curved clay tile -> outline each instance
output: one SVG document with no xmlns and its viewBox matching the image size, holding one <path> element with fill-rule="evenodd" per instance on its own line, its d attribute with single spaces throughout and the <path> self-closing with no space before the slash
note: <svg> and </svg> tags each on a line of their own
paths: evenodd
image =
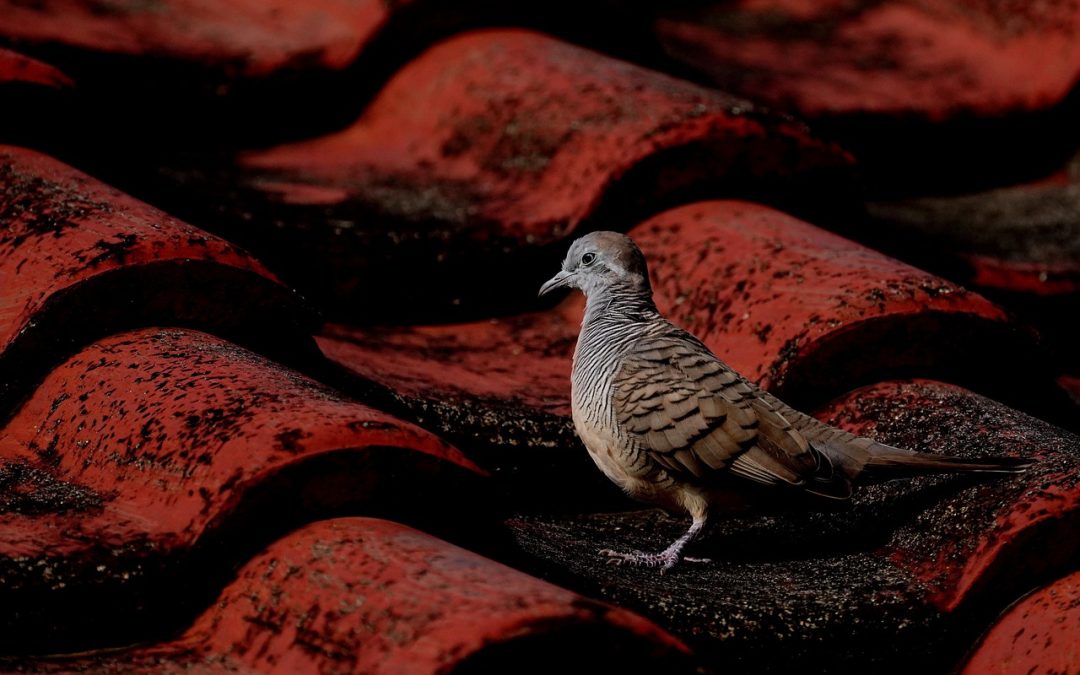
<svg viewBox="0 0 1080 675">
<path fill-rule="evenodd" d="M 1080 48 L 1073 36 L 1080 27 L 1080 12 L 1071 1 L 1053 0 L 1024 7 L 953 0 L 931 3 L 901 1 L 807 3 L 800 0 L 742 0 L 721 8 L 708 4 L 658 21 L 658 32 L 670 51 L 716 77 L 721 84 L 762 101 L 784 105 L 811 117 L 840 113 L 871 113 L 912 114 L 938 120 L 966 112 L 991 115 L 1050 106 L 1063 100 L 1080 76 Z"/>
<path fill-rule="evenodd" d="M 166 0 L 104 4 L 90 0 L 57 0 L 33 3 L 5 0 L 0 3 L 0 40 L 35 54 L 46 54 L 78 71 L 91 88 L 116 86 L 108 81 L 136 74 L 143 96 L 165 81 L 189 95 L 217 97 L 250 94 L 255 82 L 274 78 L 308 80 L 325 87 L 335 83 L 341 88 L 372 76 L 384 77 L 434 40 L 473 25 L 519 25 L 542 26 L 607 46 L 650 54 L 646 13 L 623 14 L 613 35 L 596 34 L 602 24 L 612 29 L 610 9 L 604 2 L 559 0 L 543 8 L 478 0 L 466 0 L 450 7 L 431 0 L 400 0 L 391 3 L 378 0 L 319 0 L 299 4 L 276 0 L 219 3 L 202 0 Z M 326 76 L 353 68 L 353 80 L 332 80 Z"/>
<path fill-rule="evenodd" d="M 1080 642 L 1080 573 L 1074 573 L 1033 592 L 1008 609 L 983 638 L 967 662 L 962 672 L 968 675 L 979 675 L 983 673 L 1066 673 L 1080 670 L 1080 655 L 1075 648 Z"/>
<path fill-rule="evenodd" d="M 851 161 L 842 151 L 809 135 L 802 124 L 766 113 L 748 102 L 530 32 L 503 30 L 466 33 L 432 47 L 397 73 L 358 120 L 338 133 L 239 156 L 236 167 L 218 172 L 179 173 L 174 208 L 257 252 L 275 270 L 307 292 L 333 315 L 354 317 L 365 322 L 451 316 L 516 306 L 540 279 L 539 260 L 550 253 L 548 247 L 582 226 L 624 228 L 643 215 L 698 192 L 766 194 L 778 199 L 798 200 L 827 177 L 840 178 Z"/>
<path fill-rule="evenodd" d="M 930 251 L 923 249 L 921 257 L 973 286 L 1031 296 L 1069 296 L 1080 291 L 1080 161 L 1079 155 L 1072 175 L 1061 175 L 1061 182 L 1051 181 L 1004 187 L 984 192 L 945 197 L 926 197 L 890 202 L 875 202 L 868 206 L 878 228 L 888 228 L 882 235 L 897 240 L 893 247 L 917 248 L 914 242 L 933 243 Z M 905 253 L 910 257 L 920 257 L 920 249 Z"/>
<path fill-rule="evenodd" d="M 0 370 L 0 420 L 47 369 L 79 346 L 108 333 L 128 327 L 158 323 L 200 327 L 288 359 L 305 354 L 313 321 L 299 298 L 242 249 L 173 218 L 45 155 L 23 148 L 0 146 Z"/>
<path fill-rule="evenodd" d="M 795 659 L 806 672 L 942 672 L 948 670 L 1001 610 L 1040 579 L 1065 572 L 1078 547 L 1072 532 L 1080 510 L 1080 455 L 1076 436 L 965 390 L 932 381 L 883 382 L 851 392 L 826 407 L 818 416 L 844 428 L 922 451 L 972 456 L 1003 453 L 1037 460 L 1026 475 L 982 479 L 943 477 L 891 481 L 856 489 L 851 508 L 830 512 L 733 515 L 716 519 L 714 532 L 690 554 L 711 557 L 711 564 L 684 564 L 678 574 L 660 576 L 653 570 L 604 566 L 598 549 L 661 548 L 686 524 L 653 511 L 581 516 L 523 516 L 512 522 L 522 546 L 548 563 L 550 573 L 575 580 L 574 586 L 642 613 L 683 638 L 707 662 L 719 668 L 785 671 Z"/>
<path fill-rule="evenodd" d="M 878 189 L 893 194 L 915 184 L 935 193 L 996 182 L 1006 175 L 1034 177 L 1052 161 L 1075 149 L 1076 85 L 1080 77 L 1080 8 L 1069 0 L 1023 3 L 971 2 L 967 0 L 910 1 L 902 0 L 808 3 L 801 0 L 741 0 L 662 11 L 655 30 L 673 58 L 689 64 L 722 88 L 813 120 L 817 128 L 844 142 L 857 156 Z"/>
<path fill-rule="evenodd" d="M 11 142 L 19 142 L 31 144 L 46 142 L 67 131 L 64 125 L 56 123 L 56 119 L 64 116 L 71 107 L 77 91 L 74 81 L 64 71 L 45 60 L 37 59 L 7 48 L 0 47 L 0 100 L 5 102 L 0 107 L 0 145 Z"/>
<path fill-rule="evenodd" d="M 923 584 L 930 603 L 942 611 L 955 612 L 980 602 L 1007 603 L 1029 588 L 1032 578 L 1054 569 L 1080 548 L 1075 540 L 1058 536 L 1061 527 L 1080 515 L 1080 454 L 1076 435 L 959 388 L 928 382 L 917 381 L 899 386 L 887 383 L 866 387 L 838 399 L 818 413 L 848 429 L 912 449 L 969 456 L 995 454 L 1029 457 L 1036 463 L 1021 477 L 981 481 L 954 480 L 955 485 L 972 485 L 946 497 L 898 528 L 879 551 Z M 901 483 L 888 483 L 878 489 L 884 494 L 896 494 L 904 489 Z"/>
<path fill-rule="evenodd" d="M 345 511 L 387 514 L 446 530 L 461 518 L 465 540 L 471 534 L 493 544 L 483 525 L 496 513 L 489 503 L 476 512 L 482 493 L 473 482 L 479 472 L 460 452 L 418 428 L 346 398 L 324 386 L 228 342 L 202 333 L 177 329 L 144 329 L 110 337 L 90 345 L 53 370 L 0 432 L 0 578 L 0 651 L 61 650 L 72 646 L 121 641 L 172 628 L 189 612 L 202 609 L 228 574 L 230 564 L 297 524 Z"/>
<path fill-rule="evenodd" d="M 64 88 L 72 86 L 72 80 L 56 67 L 8 49 L 0 48 L 0 85 L 9 85 L 18 83 L 39 85 L 53 89 Z"/>
<path fill-rule="evenodd" d="M 743 0 L 667 12 L 655 28 L 670 53 L 708 75 L 719 87 L 809 118 L 819 132 L 841 141 L 855 154 L 867 178 L 869 223 L 848 230 L 865 243 L 994 297 L 1047 332 L 1074 372 L 1079 367 L 1071 353 L 1078 334 L 1064 318 L 1080 312 L 1076 299 L 1080 283 L 1080 188 L 1077 184 L 1077 103 L 1080 99 L 1080 7 L 1066 0 L 1013 4 L 959 0 L 807 3 L 799 0 Z"/>
<path fill-rule="evenodd" d="M 32 130 L 4 138 L 57 150 L 99 170 L 128 172 L 136 181 L 146 176 L 148 154 L 201 147 L 214 149 L 301 135 L 346 124 L 392 68 L 432 40 L 432 30 L 420 29 L 409 2 L 320 0 L 298 3 L 285 0 L 106 2 L 95 0 L 64 0 L 29 3 L 16 0 L 1 0 L 0 5 L 0 43 L 58 66 L 79 82 L 79 95 L 64 109 L 42 108 L 46 123 L 23 125 Z M 387 23 L 400 13 L 413 30 L 396 30 L 385 36 Z"/>
<path fill-rule="evenodd" d="M 348 66 L 390 11 L 386 4 L 378 1 L 342 2 L 323 0 L 314 3 L 262 2 L 211 3 L 198 0 L 172 0 L 150 3 L 129 3 L 104 10 L 100 3 L 78 0 L 43 3 L 29 3 L 7 0 L 0 4 L 0 36 L 27 49 L 81 50 L 83 55 L 106 54 L 186 61 L 220 69 L 230 74 L 248 76 L 264 75 L 301 64 L 337 70 Z"/>
<path fill-rule="evenodd" d="M 668 672 L 691 672 L 684 646 L 652 624 L 629 612 L 575 594 L 405 526 L 384 520 L 350 518 L 324 521 L 307 526 L 280 539 L 246 563 L 213 604 L 181 637 L 149 647 L 63 658 L 10 660 L 22 669 L 43 672 L 82 670 L 126 672 L 131 669 L 279 673 L 316 672 L 353 673 L 545 672 L 564 664 L 571 653 L 577 667 L 618 668 L 620 672 L 643 672 L 649 666 Z"/>
<path fill-rule="evenodd" d="M 918 197 L 868 203 L 867 208 L 873 224 L 869 229 L 877 245 L 993 296 L 1035 324 L 1051 342 L 1056 343 L 1065 369 L 1080 372 L 1080 361 L 1073 347 L 1080 335 L 1074 319 L 1080 311 L 1080 154 L 1075 155 L 1065 167 L 1049 177 L 1036 181 L 959 195 Z"/>
</svg>

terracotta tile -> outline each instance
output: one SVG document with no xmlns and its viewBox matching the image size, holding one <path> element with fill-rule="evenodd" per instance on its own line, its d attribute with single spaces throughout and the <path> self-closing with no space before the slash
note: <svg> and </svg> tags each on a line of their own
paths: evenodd
<svg viewBox="0 0 1080 675">
<path fill-rule="evenodd" d="M 45 155 L 13 146 L 0 146 L 0 289 L 0 401 L 0 420 L 48 369 L 83 344 L 114 331 L 146 324 L 186 325 L 210 330 L 285 358 L 305 354 L 310 344 L 307 334 L 315 322 L 298 296 L 282 285 L 258 262 L 236 246 L 169 216 Z"/>
<path fill-rule="evenodd" d="M 55 122 L 57 118 L 62 117 L 71 109 L 78 90 L 73 80 L 60 68 L 45 59 L 34 58 L 9 48 L 0 47 L 0 99 L 5 103 L 0 108 L 0 147 L 8 143 L 17 143 L 38 147 L 48 144 L 45 139 L 67 134 L 59 132 L 65 125 Z"/>
<path fill-rule="evenodd" d="M 257 74 L 281 68 L 300 58 L 331 68 L 342 68 L 354 58 L 362 43 L 388 11 L 383 4 L 375 2 L 342 3 L 331 0 L 304 4 L 234 3 L 222 5 L 184 0 L 173 0 L 144 6 L 130 5 L 112 12 L 96 11 L 94 4 L 77 0 L 41 4 L 7 2 L 1 27 L 7 39 L 30 45 L 62 44 L 94 51 L 142 56 L 174 55 L 183 58 L 196 58 L 247 74 Z"/>
<path fill-rule="evenodd" d="M 410 2 L 321 0 L 301 3 L 278 1 L 205 2 L 201 0 L 165 0 L 103 4 L 94 0 L 63 0 L 41 4 L 6 0 L 0 3 L 0 42 L 55 65 L 79 82 L 79 95 L 62 108 L 42 109 L 43 124 L 7 138 L 16 142 L 45 148 L 112 180 L 126 171 L 147 171 L 161 154 L 198 147 L 215 151 L 247 142 L 266 143 L 266 138 L 289 138 L 342 125 L 358 110 L 362 101 L 395 64 L 387 60 L 394 50 L 374 48 L 381 40 L 386 24 Z"/>
<path fill-rule="evenodd" d="M 107 338 L 89 346 L 52 371 L 0 433 L 0 472 L 4 485 L 0 518 L 1 650 L 52 650 L 128 640 L 171 628 L 218 590 L 231 564 L 271 538 L 312 519 L 343 512 L 387 514 L 444 529 L 461 518 L 480 537 L 487 517 L 474 510 L 484 494 L 475 485 L 479 471 L 460 452 L 424 431 L 351 400 L 307 378 L 219 338 L 181 329 L 144 329 Z"/>
<path fill-rule="evenodd" d="M 856 155 L 878 189 L 895 193 L 912 183 L 940 193 L 999 179 L 1004 175 L 1033 177 L 1075 146 L 1075 96 L 1070 95 L 1080 76 L 1080 46 L 1074 37 L 1080 26 L 1080 10 L 1068 0 L 1008 5 L 960 0 L 937 2 L 804 2 L 800 0 L 742 0 L 732 3 L 702 3 L 687 9 L 662 10 L 656 31 L 671 55 L 699 70 L 720 87 L 811 119 L 818 129 L 843 141 Z"/>
<path fill-rule="evenodd" d="M 1075 318 L 1080 312 L 1080 153 L 1063 168 L 1045 179 L 957 196 L 928 196 L 867 204 L 872 223 L 869 229 L 876 245 L 984 293 L 1038 329 L 1061 373 L 1080 373 L 1080 354 L 1074 348 L 1080 336 Z"/>
<path fill-rule="evenodd" d="M 0 48 L 0 85 L 6 86 L 17 83 L 38 85 L 54 89 L 70 87 L 74 84 L 71 79 L 56 67 L 42 61 L 32 58 L 9 49 Z"/>
<path fill-rule="evenodd" d="M 502 672 L 568 668 L 659 673 L 691 667 L 681 637 L 716 670 L 942 672 L 968 660 L 967 671 L 1075 667 L 1072 626 L 1080 476 L 1077 436 L 1012 408 L 1075 424 L 1075 364 L 1075 114 L 1080 11 L 1064 0 L 1032 4 L 744 0 L 660 8 L 558 0 L 541 8 L 471 0 L 448 9 L 428 0 L 291 3 L 0 1 L 0 99 L 0 141 L 45 148 L 200 226 L 194 227 L 35 151 L 0 145 L 0 671 L 54 672 Z M 937 477 L 860 486 L 850 509 L 723 517 L 696 551 L 713 559 L 666 574 L 604 565 L 599 548 L 662 548 L 686 523 L 633 506 L 593 468 L 568 424 L 569 363 L 583 304 L 576 296 L 545 312 L 533 297 L 580 231 L 628 229 L 649 255 L 659 307 L 739 370 L 799 407 L 829 421 L 899 446 L 958 455 L 1008 454 L 1037 460 L 1027 475 L 997 479 Z M 734 96 L 620 60 L 676 70 L 686 63 Z M 289 284 L 301 288 L 333 318 L 314 342 L 315 318 Z M 457 31 L 486 25 L 541 26 L 609 56 L 523 29 Z M 1045 331 L 1052 356 L 1006 307 Z M 851 235 L 904 259 L 904 263 L 814 226 Z M 816 133 L 765 106 L 794 112 L 815 124 Z M 573 590 L 565 590 L 482 556 L 500 559 Z M 655 35 L 676 61 L 656 58 Z M 1055 579 L 1007 611 L 1012 600 Z"/>
<path fill-rule="evenodd" d="M 967 391 L 934 383 L 917 382 L 900 386 L 882 382 L 847 395 L 818 414 L 855 432 L 883 439 L 891 444 L 923 451 L 973 455 L 1000 454 L 1033 458 L 1037 463 L 1019 478 L 991 479 L 934 503 L 895 533 L 880 550 L 898 566 L 913 573 L 929 592 L 928 601 L 950 613 L 981 599 L 992 604 L 1010 600 L 1027 588 L 1032 578 L 1065 563 L 1080 545 L 1073 537 L 1061 537 L 1080 516 L 1080 459 L 1074 435 Z"/>
<path fill-rule="evenodd" d="M 354 124 L 336 134 L 240 155 L 234 168 L 175 172 L 172 197 L 161 197 L 181 213 L 250 248 L 334 315 L 372 322 L 507 311 L 540 281 L 538 261 L 574 230 L 584 227 L 627 227 L 647 214 L 695 193 L 751 193 L 796 200 L 832 177 L 831 189 L 840 190 L 850 159 L 840 150 L 811 136 L 801 124 L 764 112 L 751 103 L 530 32 L 503 30 L 467 33 L 437 44 L 400 70 Z"/>
<path fill-rule="evenodd" d="M 1080 153 L 1055 174 L 1036 181 L 962 195 L 918 197 L 904 200 L 871 202 L 868 207 L 878 237 L 909 258 L 920 259 L 973 287 L 1025 296 L 1066 297 L 1080 292 L 1080 199 L 1080 158 Z"/>
<path fill-rule="evenodd" d="M 800 0 L 745 0 L 723 8 L 706 5 L 700 14 L 661 20 L 657 29 L 672 51 L 757 99 L 785 103 L 809 116 L 841 112 L 874 112 L 909 113 L 940 120 L 967 110 L 989 115 L 1052 105 L 1064 98 L 1080 75 L 1080 50 L 1072 35 L 1080 26 L 1080 14 L 1072 3 L 1056 1 L 1024 8 L 953 0 L 932 5 L 892 1 L 807 3 Z"/>
<path fill-rule="evenodd" d="M 576 663 L 636 672 L 662 665 L 666 672 L 693 672 L 684 646 L 652 624 L 631 613 L 572 593 L 398 523 L 366 518 L 346 518 L 311 524 L 277 541 L 246 563 L 213 605 L 178 638 L 154 646 L 64 658 L 8 660 L 7 667 L 23 672 L 83 671 L 106 672 L 154 671 L 295 673 L 300 672 L 371 673 L 498 672 L 538 672 L 564 663 L 571 652 Z"/>
<path fill-rule="evenodd" d="M 1022 672 L 1027 673 L 1066 673 L 1080 670 L 1080 654 L 1076 647 L 1080 641 L 1080 573 L 1073 573 L 1032 593 L 1008 609 L 975 649 L 962 672 L 969 674 Z"/>
</svg>

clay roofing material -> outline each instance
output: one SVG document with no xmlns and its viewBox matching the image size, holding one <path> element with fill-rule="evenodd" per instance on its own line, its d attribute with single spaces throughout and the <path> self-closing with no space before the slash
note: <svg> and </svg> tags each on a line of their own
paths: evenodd
<svg viewBox="0 0 1080 675">
<path fill-rule="evenodd" d="M 1080 13 L 1073 4 L 732 2 L 656 9 L 647 3 L 558 2 L 553 13 L 472 1 L 450 10 L 434 2 L 36 3 L 0 0 L 0 664 L 17 672 L 549 672 L 577 654 L 581 667 L 629 672 L 839 672 L 1075 670 L 1080 470 L 1076 393 L 1077 232 L 1075 101 Z M 656 571 L 603 565 L 600 547 L 658 548 L 681 523 L 626 500 L 589 463 L 568 422 L 568 376 L 581 299 L 543 305 L 533 297 L 577 233 L 601 227 L 629 231 L 648 256 L 659 307 L 747 376 L 831 424 L 923 452 L 1028 456 L 1038 462 L 1026 475 L 988 481 L 939 476 L 861 487 L 850 508 L 824 513 L 750 514 L 721 520 L 697 551 L 713 562 Z"/>
</svg>

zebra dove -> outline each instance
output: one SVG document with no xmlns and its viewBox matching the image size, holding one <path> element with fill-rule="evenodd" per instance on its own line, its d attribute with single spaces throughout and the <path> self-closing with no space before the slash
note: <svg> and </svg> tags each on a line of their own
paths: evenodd
<svg viewBox="0 0 1080 675">
<path fill-rule="evenodd" d="M 821 500 L 849 500 L 854 479 L 866 474 L 889 477 L 939 472 L 1021 473 L 1029 462 L 1005 457 L 970 459 L 926 454 L 892 447 L 834 428 L 795 410 L 740 376 L 711 352 L 700 340 L 666 320 L 655 307 L 644 256 L 629 237 L 615 232 L 593 232 L 573 242 L 560 272 L 541 287 L 540 296 L 559 288 L 579 288 L 587 297 L 586 309 L 572 363 L 572 410 L 575 429 L 599 469 L 630 496 L 691 517 L 692 526 L 660 553 L 600 551 L 613 561 L 670 569 L 681 559 L 684 547 L 701 533 L 709 514 L 783 498 L 798 494 Z"/>
</svg>

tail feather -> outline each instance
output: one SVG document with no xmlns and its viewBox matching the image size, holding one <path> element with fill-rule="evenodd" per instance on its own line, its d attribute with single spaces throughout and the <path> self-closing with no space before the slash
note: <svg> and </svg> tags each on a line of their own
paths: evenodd
<svg viewBox="0 0 1080 675">
<path fill-rule="evenodd" d="M 799 413 L 768 393 L 762 392 L 762 396 L 775 406 L 807 439 L 813 448 L 819 452 L 841 473 L 851 480 L 858 479 L 864 475 L 886 479 L 904 476 L 954 472 L 967 472 L 1001 474 L 1017 474 L 1025 472 L 1034 462 L 1028 459 L 999 456 L 968 458 L 922 453 L 889 446 L 828 425 L 811 416 Z"/>
<path fill-rule="evenodd" d="M 955 472 L 1014 474 L 1023 473 L 1033 462 L 1027 459 L 999 456 L 972 458 L 922 453 L 883 444 L 842 430 L 821 425 L 810 438 L 811 444 L 852 479 L 862 476 L 884 478 Z"/>
<path fill-rule="evenodd" d="M 1025 472 L 1032 462 L 1026 459 L 998 456 L 972 458 L 938 455 L 907 451 L 875 443 L 870 450 L 870 456 L 865 465 L 865 471 L 876 473 L 899 473 L 907 475 L 913 475 L 948 472 L 967 472 L 1017 474 Z"/>
</svg>

